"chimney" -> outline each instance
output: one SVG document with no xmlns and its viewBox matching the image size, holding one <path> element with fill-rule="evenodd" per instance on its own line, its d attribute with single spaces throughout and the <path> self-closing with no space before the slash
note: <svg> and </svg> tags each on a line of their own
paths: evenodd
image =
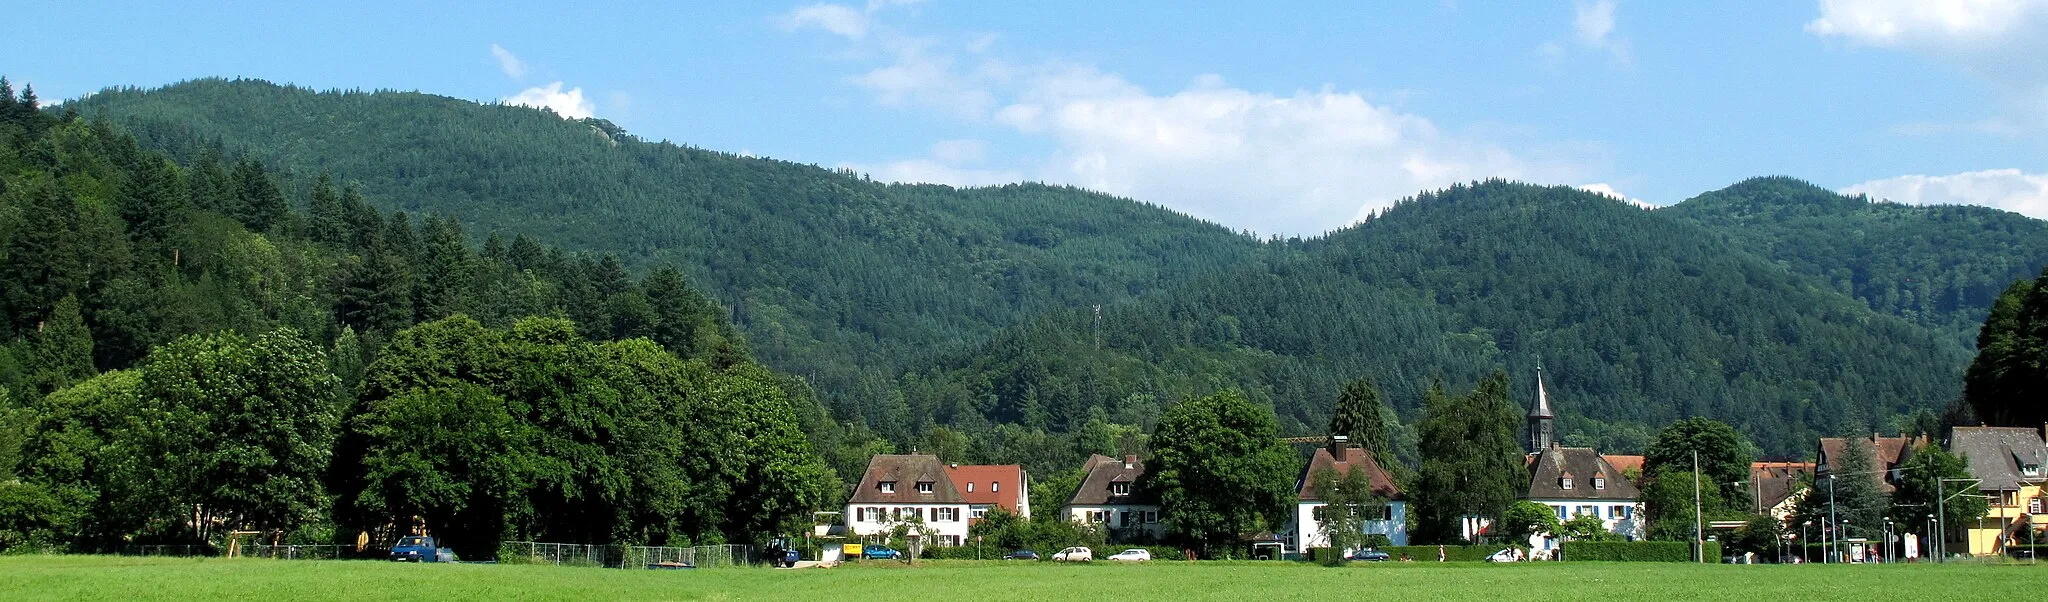
<svg viewBox="0 0 2048 602">
<path fill-rule="evenodd" d="M 1349 446 L 1348 441 L 1348 436 L 1344 435 L 1333 435 L 1330 437 L 1329 450 L 1335 460 L 1340 461 L 1344 461 Z"/>
<path fill-rule="evenodd" d="M 1125 455 L 1123 459 L 1123 468 L 1127 470 L 1133 469 L 1137 461 L 1137 455 Z"/>
</svg>

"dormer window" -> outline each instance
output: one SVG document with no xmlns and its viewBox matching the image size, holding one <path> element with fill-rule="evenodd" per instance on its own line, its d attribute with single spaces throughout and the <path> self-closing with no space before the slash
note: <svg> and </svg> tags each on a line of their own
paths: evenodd
<svg viewBox="0 0 2048 602">
<path fill-rule="evenodd" d="M 1569 475 L 1564 475 L 1559 478 L 1559 485 L 1561 489 L 1570 490 L 1574 488 L 1573 481 Z"/>
<path fill-rule="evenodd" d="M 1593 480 L 1593 484 L 1596 490 L 1605 490 L 1605 482 L 1604 475 L 1596 475 Z"/>
<path fill-rule="evenodd" d="M 999 482 L 991 482 L 990 491 L 993 492 L 999 492 L 1000 490 L 999 486 Z"/>
<path fill-rule="evenodd" d="M 1112 483 L 1110 488 L 1113 495 L 1128 495 L 1130 492 L 1130 483 L 1126 482 L 1119 482 L 1115 483 Z"/>
<path fill-rule="evenodd" d="M 2041 475 L 2041 464 L 2026 464 L 2022 466 L 2022 471 L 2025 476 L 2033 477 Z"/>
<path fill-rule="evenodd" d="M 883 481 L 879 483 L 880 492 L 886 494 L 891 494 L 895 492 L 896 486 L 896 481 Z"/>
<path fill-rule="evenodd" d="M 917 493 L 928 494 L 933 493 L 934 489 L 934 483 L 927 481 L 921 481 L 916 484 Z"/>
<path fill-rule="evenodd" d="M 969 481 L 966 486 L 966 491 L 969 493 L 973 493 L 975 490 L 975 486 L 974 482 Z"/>
</svg>

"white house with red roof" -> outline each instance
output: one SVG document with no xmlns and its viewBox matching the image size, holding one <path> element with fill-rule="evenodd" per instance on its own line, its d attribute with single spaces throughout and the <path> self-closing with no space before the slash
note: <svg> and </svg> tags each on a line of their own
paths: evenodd
<svg viewBox="0 0 2048 602">
<path fill-rule="evenodd" d="M 1350 446 L 1345 435 L 1332 436 L 1327 447 L 1318 449 L 1297 483 L 1298 503 L 1288 530 L 1292 537 L 1294 551 L 1306 554 L 1312 548 L 1329 546 L 1329 539 L 1320 520 L 1320 510 L 1328 505 L 1318 498 L 1313 478 L 1327 469 L 1342 477 L 1358 470 L 1367 471 L 1375 496 L 1388 500 L 1382 515 L 1367 517 L 1364 527 L 1364 533 L 1385 535 L 1396 546 L 1407 545 L 1405 495 L 1369 450 Z"/>
<path fill-rule="evenodd" d="M 1028 473 L 1019 465 L 965 465 L 953 464 L 948 466 L 947 472 L 962 497 L 970 504 L 969 524 L 981 518 L 991 509 L 1000 508 L 1023 518 L 1030 518 Z"/>
<path fill-rule="evenodd" d="M 910 454 L 906 455 L 875 455 L 847 504 L 844 516 L 849 534 L 856 537 L 887 535 L 895 525 L 920 520 L 925 526 L 923 533 L 926 545 L 959 546 L 967 539 L 970 503 L 957 488 L 945 464 L 933 455 Z"/>
</svg>

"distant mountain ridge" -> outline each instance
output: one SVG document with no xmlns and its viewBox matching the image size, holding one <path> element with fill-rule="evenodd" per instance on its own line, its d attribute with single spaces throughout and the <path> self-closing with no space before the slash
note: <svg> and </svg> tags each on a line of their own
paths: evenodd
<svg viewBox="0 0 2048 602">
<path fill-rule="evenodd" d="M 156 147 L 184 157 L 224 144 L 306 177 L 329 170 L 390 208 L 452 214 L 472 233 L 519 232 L 569 248 L 620 254 L 631 264 L 670 260 L 727 304 L 764 363 L 814 380 L 839 416 L 906 443 L 944 424 L 1000 446 L 1026 447 L 1006 425 L 1057 433 L 1096 433 L 1108 425 L 1143 426 L 1181 395 L 1235 386 L 1279 411 L 1284 431 L 1317 432 L 1342 381 L 1371 374 L 1404 417 L 1412 418 L 1421 388 L 1435 378 L 1462 387 L 1498 366 L 1509 369 L 1524 400 L 1536 364 L 1545 365 L 1566 441 L 1631 452 L 1666 420 L 1706 414 L 1735 423 L 1773 454 L 1797 454 L 1812 436 L 1887 427 L 1894 413 L 1943 405 L 1956 395 L 1975 320 L 2014 274 L 2029 275 L 2048 259 L 2048 223 L 1981 208 L 1911 207 L 1858 201 L 1787 178 L 1757 178 L 1654 212 L 1572 189 L 1486 181 L 1423 194 L 1356 225 L 1313 239 L 1259 240 L 1158 207 L 1072 188 L 1025 184 L 976 189 L 875 183 L 848 172 L 637 140 L 606 123 L 408 92 L 320 92 L 254 81 L 200 80 L 154 90 L 112 89 L 65 105 L 89 116 L 105 114 Z"/>
</svg>

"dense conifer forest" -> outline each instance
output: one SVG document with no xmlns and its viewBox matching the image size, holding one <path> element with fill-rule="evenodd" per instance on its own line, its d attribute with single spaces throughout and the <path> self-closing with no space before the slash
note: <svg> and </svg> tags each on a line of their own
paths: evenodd
<svg viewBox="0 0 2048 602">
<path fill-rule="evenodd" d="M 1440 379 L 1461 390 L 1504 368 L 1515 403 L 1529 402 L 1535 367 L 1544 366 L 1564 441 L 1623 453 L 1643 450 L 1663 423 L 1698 415 L 1729 421 L 1771 456 L 1802 456 L 1815 436 L 1890 430 L 1904 413 L 1953 405 L 1983 316 L 1998 293 L 2048 260 L 2048 229 L 2041 221 L 1978 207 L 1904 207 L 1836 194 L 1790 178 L 1757 178 L 1654 212 L 1568 188 L 1485 181 L 1419 194 L 1357 225 L 1310 239 L 1239 234 L 1161 208 L 1071 188 L 1026 184 L 974 189 L 876 183 L 859 174 L 640 139 L 601 119 L 565 120 L 542 110 L 483 104 L 411 92 L 317 91 L 256 81 L 211 79 L 151 90 L 113 88 L 63 106 L 90 121 L 102 116 L 181 164 L 274 170 L 286 190 L 314 190 L 325 172 L 377 209 L 460 217 L 459 239 L 490 249 L 489 235 L 617 258 L 557 254 L 563 290 L 590 274 L 640 273 L 701 286 L 732 325 L 697 329 L 717 335 L 690 348 L 746 350 L 816 390 L 825 414 L 806 419 L 806 431 L 841 478 L 851 478 L 872 451 L 920 449 L 960 462 L 1021 462 L 1054 485 L 1087 454 L 1144 450 L 1144 436 L 1165 408 L 1192 396 L 1234 389 L 1276 411 L 1281 434 L 1318 434 L 1343 383 L 1368 375 L 1384 390 L 1395 419 L 1396 455 L 1416 464 L 1414 430 L 1427 386 Z M 594 338 L 634 337 L 643 294 L 590 284 L 595 293 L 553 306 L 577 324 L 610 325 Z M 464 309 L 487 325 L 502 325 L 521 310 Z M 413 292 L 412 322 L 429 303 Z"/>
</svg>

